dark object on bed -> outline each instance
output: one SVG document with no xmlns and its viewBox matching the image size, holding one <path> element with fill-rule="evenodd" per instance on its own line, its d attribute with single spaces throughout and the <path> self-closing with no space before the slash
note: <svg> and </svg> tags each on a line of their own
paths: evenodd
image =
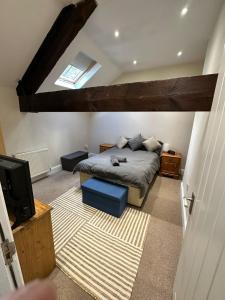
<svg viewBox="0 0 225 300">
<path fill-rule="evenodd" d="M 77 152 L 72 153 L 61 157 L 61 159 L 62 169 L 68 171 L 72 172 L 75 166 L 81 161 L 88 158 L 88 152 L 81 151 L 77 151 Z"/>
<path fill-rule="evenodd" d="M 125 157 L 116 156 L 116 157 L 118 160 L 118 161 L 122 163 L 126 163 L 127 162 L 127 158 Z"/>
<path fill-rule="evenodd" d="M 119 166 L 120 165 L 119 162 L 118 158 L 116 156 L 112 155 L 111 158 L 111 162 L 113 166 Z"/>
<path fill-rule="evenodd" d="M 121 162 L 122 163 L 126 163 L 127 162 L 127 158 L 125 157 L 118 156 L 112 155 L 111 158 L 111 162 L 113 166 L 119 166 Z"/>
<path fill-rule="evenodd" d="M 128 194 L 128 189 L 127 187 L 116 184 L 95 178 L 91 178 L 83 183 L 81 186 L 82 192 L 82 199 L 83 203 L 87 204 L 100 210 L 116 217 L 120 217 L 122 214 L 126 206 Z"/>
</svg>

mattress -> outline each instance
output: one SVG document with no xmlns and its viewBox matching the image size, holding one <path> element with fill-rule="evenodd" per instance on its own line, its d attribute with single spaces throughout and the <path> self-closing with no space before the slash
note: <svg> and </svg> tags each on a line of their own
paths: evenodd
<svg viewBox="0 0 225 300">
<path fill-rule="evenodd" d="M 148 189 L 149 185 L 153 179 L 155 174 L 159 169 L 160 165 L 160 158 L 157 153 L 143 150 L 133 151 L 129 148 L 119 149 L 114 147 L 102 153 L 82 161 L 75 166 L 74 172 L 78 171 L 89 174 L 93 176 L 95 175 L 107 180 L 107 179 L 126 184 L 139 188 L 141 192 L 141 196 L 144 196 Z M 111 161 L 111 156 L 114 155 L 127 158 L 127 163 L 120 163 L 120 166 L 112 166 Z"/>
</svg>

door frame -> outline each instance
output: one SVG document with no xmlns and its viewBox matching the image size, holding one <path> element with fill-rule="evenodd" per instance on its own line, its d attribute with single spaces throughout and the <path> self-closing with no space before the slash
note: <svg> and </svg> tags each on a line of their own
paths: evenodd
<svg viewBox="0 0 225 300">
<path fill-rule="evenodd" d="M 3 291 L 4 293 L 12 291 L 21 286 L 24 284 L 23 277 L 16 249 L 15 248 L 15 253 L 12 257 L 13 261 L 10 265 L 6 265 L 5 263 L 2 246 L 2 243 L 6 241 L 10 243 L 14 243 L 13 233 L 12 232 L 10 223 L 7 210 L 6 207 L 4 197 L 2 190 L 1 183 L 0 185 L 0 265 L 1 263 L 0 268 L 5 274 L 6 275 L 4 279 L 4 287 Z M 0 287 L 0 296 L 2 292 L 1 289 L 1 285 Z M 3 283 L 3 277 L 2 279 L 2 285 Z M 1 279 L 0 282 L 1 284 Z"/>
<path fill-rule="evenodd" d="M 225 175 L 225 144 L 224 140 L 225 120 L 225 48 L 221 62 L 221 66 L 211 112 L 209 118 L 205 139 L 205 143 L 206 147 L 203 147 L 202 152 L 201 170 L 197 190 L 193 214 L 191 215 L 184 238 L 176 276 L 174 284 L 174 293 L 173 298 L 178 300 L 199 299 L 222 299 L 213 297 L 216 290 L 217 294 L 224 295 L 225 287 L 221 279 L 225 277 L 225 271 L 218 273 L 223 262 L 222 258 L 225 250 L 225 230 L 224 226 L 225 214 L 225 188 L 223 179 Z M 217 283 L 214 279 L 217 278 Z"/>
</svg>

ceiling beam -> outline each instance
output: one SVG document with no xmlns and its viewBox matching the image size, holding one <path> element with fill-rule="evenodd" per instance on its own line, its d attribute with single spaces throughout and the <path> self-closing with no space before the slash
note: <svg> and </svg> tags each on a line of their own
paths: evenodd
<svg viewBox="0 0 225 300">
<path fill-rule="evenodd" d="M 20 108 L 21 112 L 69 112 L 118 111 L 210 111 L 212 103 L 217 80 L 218 74 L 211 74 L 213 75 L 196 76 L 157 81 L 130 83 L 118 85 L 96 87 L 73 90 L 64 90 L 60 91 L 43 93 L 32 95 L 19 97 L 20 103 Z"/>
<path fill-rule="evenodd" d="M 74 5 L 75 4 L 71 4 L 63 8 L 44 40 L 42 44 L 37 52 L 28 68 L 20 81 L 17 87 L 17 95 L 25 95 L 34 94 L 38 89 L 44 81 L 51 71 L 59 59 L 84 25 L 97 6 L 96 0 L 83 0 Z"/>
</svg>

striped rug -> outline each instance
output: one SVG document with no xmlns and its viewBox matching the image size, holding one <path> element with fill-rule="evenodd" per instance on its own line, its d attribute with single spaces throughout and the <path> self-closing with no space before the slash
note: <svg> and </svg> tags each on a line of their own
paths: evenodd
<svg viewBox="0 0 225 300">
<path fill-rule="evenodd" d="M 116 218 L 82 203 L 82 195 L 80 189 L 73 188 L 64 194 L 51 203 L 53 208 L 52 215 L 53 230 L 57 264 L 59 268 L 71 278 L 76 283 L 96 299 L 103 300 L 128 300 L 131 295 L 142 253 L 147 229 L 150 219 L 150 215 L 131 208 L 126 208 L 123 214 L 120 218 Z"/>
</svg>

